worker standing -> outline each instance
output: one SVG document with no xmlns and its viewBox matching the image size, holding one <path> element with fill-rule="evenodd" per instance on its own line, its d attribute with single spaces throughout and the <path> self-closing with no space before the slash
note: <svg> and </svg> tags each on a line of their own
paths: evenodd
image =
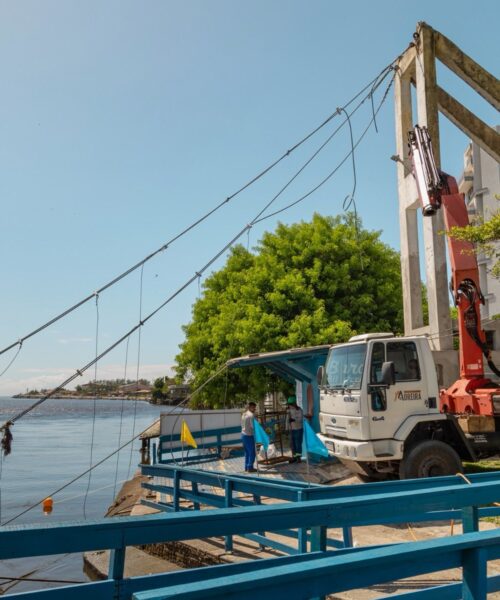
<svg viewBox="0 0 500 600">
<path fill-rule="evenodd" d="M 290 396 L 287 400 L 287 416 L 288 426 L 290 433 L 290 440 L 292 456 L 291 462 L 301 462 L 303 433 L 303 423 L 304 415 L 302 409 L 297 404 L 296 396 Z"/>
<path fill-rule="evenodd" d="M 242 440 L 245 457 L 245 472 L 256 472 L 254 465 L 256 456 L 254 428 L 254 414 L 256 410 L 256 404 L 253 402 L 249 402 L 245 411 L 242 416 Z"/>
</svg>

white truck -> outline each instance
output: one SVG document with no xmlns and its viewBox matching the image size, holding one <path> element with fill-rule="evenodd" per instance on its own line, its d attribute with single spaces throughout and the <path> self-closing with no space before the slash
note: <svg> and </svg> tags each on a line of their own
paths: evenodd
<svg viewBox="0 0 500 600">
<path fill-rule="evenodd" d="M 485 303 L 480 288 L 477 260 L 471 243 L 447 237 L 451 266 L 453 299 L 457 308 L 460 378 L 446 390 L 439 390 L 435 366 L 428 340 L 424 337 L 395 337 L 391 334 L 379 333 L 356 336 L 330 350 L 325 366 L 320 368 L 318 375 L 320 390 L 320 429 L 323 440 L 330 452 L 363 478 L 381 478 L 394 477 L 409 478 L 451 474 L 462 470 L 462 460 L 474 460 L 500 452 L 500 385 L 484 375 L 483 356 L 494 375 L 500 378 L 500 370 L 493 364 L 480 321 L 480 305 Z M 430 137 L 425 127 L 416 127 L 409 134 L 410 155 L 424 217 L 430 218 L 439 210 L 443 211 L 446 230 L 456 225 L 466 226 L 469 221 L 464 199 L 454 178 L 438 169 L 434 159 Z"/>
<path fill-rule="evenodd" d="M 428 340 L 424 336 L 408 337 L 395 337 L 390 333 L 375 333 L 355 336 L 347 343 L 334 346 L 330 349 L 325 365 L 318 370 L 318 381 L 320 388 L 320 436 L 330 453 L 363 479 L 408 478 L 453 474 L 462 471 L 462 460 L 475 461 L 482 448 L 489 446 L 484 434 L 466 434 L 455 416 L 440 412 L 438 384 L 436 370 Z"/>
</svg>

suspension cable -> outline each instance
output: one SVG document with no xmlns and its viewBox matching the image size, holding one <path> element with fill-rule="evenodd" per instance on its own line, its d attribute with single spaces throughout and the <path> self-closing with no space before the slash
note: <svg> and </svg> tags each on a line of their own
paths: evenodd
<svg viewBox="0 0 500 600">
<path fill-rule="evenodd" d="M 325 119 L 316 127 L 255 176 L 188 226 L 141 260 L 115 277 L 95 291 L 17 340 L 0 349 L 1 355 L 17 346 L 22 347 L 23 342 L 41 332 L 79 308 L 129 275 L 159 254 L 166 250 L 175 242 L 191 231 L 248 188 L 259 180 L 311 138 L 337 116 L 340 114 L 338 108 Z M 379 85 L 379 80 L 388 70 L 392 69 L 397 59 L 388 65 L 373 79 L 345 104 L 344 109 L 349 106 L 370 87 L 371 89 L 370 95 L 375 87 Z"/>
<path fill-rule="evenodd" d="M 246 231 L 249 232 L 251 228 L 254 224 L 265 220 L 269 217 L 284 211 L 305 199 L 330 179 L 333 175 L 347 159 L 351 156 L 353 160 L 354 186 L 351 194 L 344 201 L 344 210 L 346 201 L 350 198 L 354 201 L 354 195 L 356 188 L 356 173 L 354 159 L 354 151 L 364 137 L 371 126 L 375 121 L 377 115 L 388 96 L 389 91 L 393 83 L 395 77 L 395 73 L 390 81 L 376 110 L 372 110 L 372 117 L 364 131 L 358 139 L 356 143 L 354 143 L 350 118 L 373 93 L 380 85 L 394 68 L 391 66 L 387 70 L 383 77 L 379 78 L 376 86 L 361 101 L 349 115 L 344 108 L 338 108 L 337 112 L 346 112 L 346 118 L 334 131 L 319 148 L 266 205 L 242 231 L 240 235 Z M 265 212 L 277 199 L 281 194 L 289 185 L 304 169 L 312 160 L 331 140 L 334 136 L 346 123 L 349 123 L 351 150 L 337 167 L 317 186 L 296 201 L 279 210 L 268 215 L 262 216 Z M 184 410 L 184 408 L 176 414 L 176 418 L 172 425 L 170 435 L 172 444 L 175 428 Z M 172 460 L 177 464 L 177 462 L 171 449 Z"/>
<path fill-rule="evenodd" d="M 302 202 L 314 193 L 330 180 L 349 158 L 364 138 L 366 134 L 369 130 L 382 106 L 386 100 L 395 78 L 395 76 L 393 76 L 386 89 L 383 97 L 374 115 L 351 149 L 329 174 L 315 186 L 303 195 L 293 202 L 288 204 L 280 209 L 263 216 L 256 221 L 255 224 L 266 220 L 284 212 Z"/>
<path fill-rule="evenodd" d="M 153 422 L 153 423 L 120 446 L 115 450 L 91 466 L 81 473 L 52 492 L 31 505 L 13 517 L 2 523 L 0 521 L 0 526 L 8 525 L 41 504 L 45 498 L 54 496 L 62 491 L 86 475 L 132 443 L 142 435 L 155 424 L 160 422 L 160 418 Z M 192 398 L 203 390 L 206 386 L 223 372 L 228 367 L 224 363 L 219 369 L 202 384 L 169 412 L 163 415 L 168 416 L 176 412 L 179 407 L 189 402 Z"/>
<path fill-rule="evenodd" d="M 264 211 L 268 209 L 280 194 L 275 195 L 255 217 L 246 225 L 227 243 L 198 271 L 143 319 L 136 324 L 126 333 L 88 363 L 76 371 L 63 382 L 34 403 L 0 426 L 0 430 L 8 430 L 9 426 L 54 395 L 74 380 L 119 345 L 152 318 L 168 304 L 195 281 L 208 269 L 249 230 L 256 224 L 295 205 L 309 196 L 330 179 L 351 154 L 353 149 L 351 150 L 336 168 L 314 188 L 294 202 L 276 212 L 263 216 Z M 378 107 L 377 112 L 385 101 L 395 76 L 393 76 Z M 354 148 L 359 144 L 373 122 L 373 116 L 369 124 L 355 144 Z M 387 69 L 393 70 L 392 66 Z"/>
</svg>

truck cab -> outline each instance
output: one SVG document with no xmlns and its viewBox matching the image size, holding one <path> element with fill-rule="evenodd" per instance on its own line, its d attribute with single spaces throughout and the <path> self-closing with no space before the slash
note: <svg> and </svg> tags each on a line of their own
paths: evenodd
<svg viewBox="0 0 500 600">
<path fill-rule="evenodd" d="M 320 436 L 330 452 L 353 471 L 363 476 L 378 478 L 393 475 L 405 476 L 402 472 L 402 462 L 416 444 L 426 440 L 441 440 L 452 448 L 455 455 L 446 468 L 457 471 L 461 469 L 460 456 L 469 457 L 465 436 L 459 430 L 454 420 L 451 425 L 448 415 L 440 413 L 437 376 L 428 340 L 423 336 L 397 337 L 390 333 L 375 333 L 355 336 L 346 343 L 333 346 L 330 350 L 325 365 L 317 374 L 320 388 Z M 443 474 L 438 466 L 436 473 L 421 473 L 416 475 Z M 436 469 L 436 465 L 427 464 L 426 470 Z M 406 476 L 415 475 L 414 470 Z"/>
</svg>

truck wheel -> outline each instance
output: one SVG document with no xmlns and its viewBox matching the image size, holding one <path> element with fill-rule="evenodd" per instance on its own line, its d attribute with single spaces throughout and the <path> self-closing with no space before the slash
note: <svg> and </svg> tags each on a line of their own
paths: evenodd
<svg viewBox="0 0 500 600">
<path fill-rule="evenodd" d="M 401 461 L 399 474 L 401 479 L 407 479 L 429 477 L 452 475 L 463 471 L 461 459 L 452 447 L 442 442 L 433 440 L 426 440 L 416 445 L 410 449 L 406 457 Z"/>
</svg>

